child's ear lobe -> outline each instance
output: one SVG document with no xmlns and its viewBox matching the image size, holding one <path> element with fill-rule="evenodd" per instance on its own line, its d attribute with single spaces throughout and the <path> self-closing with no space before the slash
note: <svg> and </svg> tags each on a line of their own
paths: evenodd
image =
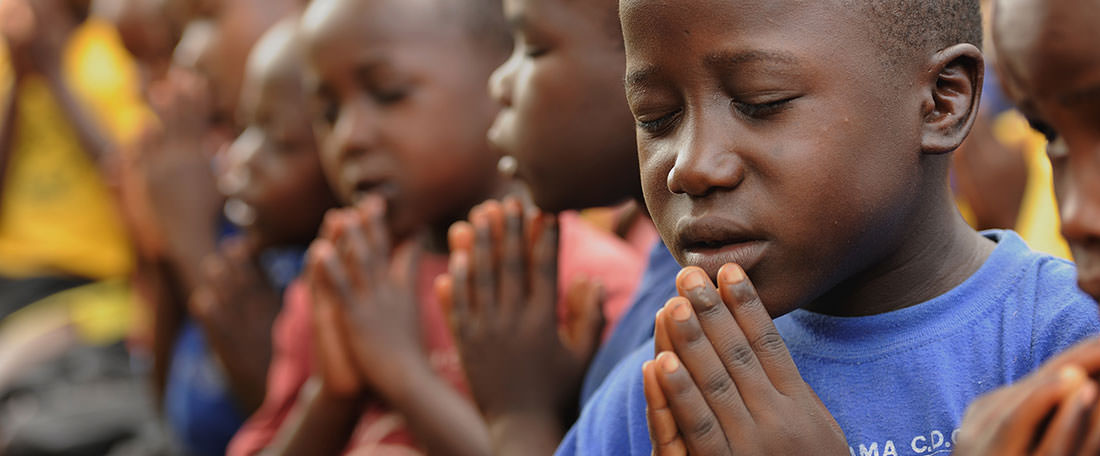
<svg viewBox="0 0 1100 456">
<path fill-rule="evenodd" d="M 956 150 L 969 133 L 977 116 L 984 75 L 984 59 L 980 50 L 972 44 L 956 44 L 937 53 L 930 63 L 927 82 L 929 91 L 923 107 L 923 119 L 922 152 L 932 154 L 948 153 Z"/>
</svg>

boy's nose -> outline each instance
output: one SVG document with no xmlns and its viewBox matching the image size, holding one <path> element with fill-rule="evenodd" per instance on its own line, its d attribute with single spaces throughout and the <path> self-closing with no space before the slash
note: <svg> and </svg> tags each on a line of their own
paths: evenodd
<svg viewBox="0 0 1100 456">
<path fill-rule="evenodd" d="M 226 195 L 237 194 L 250 184 L 252 173 L 252 164 L 262 148 L 263 136 L 254 128 L 249 126 L 227 149 L 225 155 L 224 169 L 218 180 L 219 190 Z"/>
<path fill-rule="evenodd" d="M 497 103 L 504 107 L 511 107 L 515 72 L 519 64 L 519 60 L 517 56 L 517 52 L 493 72 L 489 80 L 489 92 L 492 99 Z"/>
<path fill-rule="evenodd" d="M 686 124 L 686 139 L 679 148 L 676 154 L 675 163 L 670 172 L 667 181 L 668 189 L 674 193 L 695 196 L 704 196 L 716 190 L 735 188 L 744 179 L 744 166 L 742 158 L 734 150 L 733 141 L 728 136 L 728 130 L 718 126 L 707 127 L 701 123 Z"/>
<path fill-rule="evenodd" d="M 366 101 L 361 101 L 348 104 L 343 108 L 336 123 L 334 133 L 341 158 L 348 159 L 362 154 L 373 147 L 374 139 L 374 126 L 370 124 L 371 117 Z"/>
<path fill-rule="evenodd" d="M 1062 223 L 1062 234 L 1071 243 L 1080 243 L 1100 242 L 1100 158 L 1088 163 L 1072 164 L 1065 171 L 1070 181 L 1064 183 L 1060 207 Z M 1098 150 L 1096 156 L 1100 157 L 1100 150 Z"/>
</svg>

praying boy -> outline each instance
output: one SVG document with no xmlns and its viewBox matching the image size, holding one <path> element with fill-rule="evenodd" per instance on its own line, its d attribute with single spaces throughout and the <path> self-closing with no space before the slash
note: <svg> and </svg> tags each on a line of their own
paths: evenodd
<svg viewBox="0 0 1100 456">
<path fill-rule="evenodd" d="M 1095 299 L 1100 299 L 1100 113 L 1100 54 L 1095 46 L 1100 38 L 1100 2 L 1089 0 L 1002 0 L 995 3 L 993 33 L 999 57 L 998 65 L 1006 91 L 1034 128 L 1048 138 L 1047 150 L 1053 170 L 1055 190 L 1061 209 L 1062 231 L 1078 264 L 1077 284 Z M 1024 380 L 981 397 L 968 409 L 960 434 L 959 456 L 1017 454 L 1092 455 L 1100 453 L 1100 413 L 1096 407 L 1099 388 L 1094 378 L 1100 367 L 1100 341 L 1094 339 L 1082 343 L 1046 363 Z M 1084 317 L 1096 319 L 1095 310 L 1085 310 Z"/>
<path fill-rule="evenodd" d="M 558 452 L 562 454 L 927 454 L 950 451 L 966 404 L 985 391 L 1021 377 L 1056 352 L 1096 332 L 1100 325 L 1086 313 L 1095 305 L 1075 288 L 1072 264 L 1033 252 L 1012 232 L 977 233 L 966 225 L 952 203 L 946 176 L 950 154 L 966 136 L 974 120 L 982 79 L 981 27 L 978 1 L 702 1 L 687 6 L 651 0 L 623 0 L 620 4 L 627 54 L 627 98 L 638 125 L 638 143 L 646 201 L 662 237 L 684 269 L 676 280 L 680 295 L 658 313 L 656 343 L 623 362 L 592 400 Z"/>
</svg>

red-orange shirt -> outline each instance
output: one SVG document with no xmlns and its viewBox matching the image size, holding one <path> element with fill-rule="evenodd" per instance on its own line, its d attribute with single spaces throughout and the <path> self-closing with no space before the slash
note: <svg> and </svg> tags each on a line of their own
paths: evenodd
<svg viewBox="0 0 1100 456">
<path fill-rule="evenodd" d="M 296 282 L 287 290 L 285 307 L 273 330 L 274 356 L 269 372 L 267 397 L 259 410 L 249 419 L 230 444 L 228 455 L 239 456 L 255 454 L 272 442 L 282 424 L 293 410 L 301 387 L 310 376 L 312 363 L 310 298 L 307 287 L 302 282 Z M 591 227 L 573 212 L 560 215 L 559 289 L 563 297 L 565 288 L 577 277 L 598 278 L 606 293 L 604 311 L 609 333 L 629 304 L 644 267 L 645 258 L 627 244 L 610 234 Z M 446 255 L 426 255 L 422 258 L 418 283 L 422 329 L 431 364 L 437 373 L 459 391 L 468 396 L 469 392 L 456 348 L 433 289 L 434 278 L 446 271 L 447 259 Z M 396 455 L 420 454 L 400 414 L 378 401 L 367 405 L 349 442 L 347 454 Z"/>
</svg>

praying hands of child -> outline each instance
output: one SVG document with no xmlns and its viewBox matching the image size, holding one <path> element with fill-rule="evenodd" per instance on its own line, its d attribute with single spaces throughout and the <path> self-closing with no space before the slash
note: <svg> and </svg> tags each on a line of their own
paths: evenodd
<svg viewBox="0 0 1100 456">
<path fill-rule="evenodd" d="M 727 264 L 719 271 L 717 289 L 703 270 L 695 267 L 684 268 L 676 279 L 680 297 L 672 298 L 656 316 L 656 360 L 648 362 L 643 367 L 648 422 L 654 456 L 686 455 L 848 455 L 849 451 L 843 432 L 815 393 L 802 378 L 772 319 L 743 270 L 737 265 Z"/>
<path fill-rule="evenodd" d="M 953 454 L 957 456 L 1015 455 L 1064 455 L 1068 456 L 1100 454 L 1100 408 L 1098 404 L 1098 382 L 1090 377 L 1100 373 L 1100 339 L 1093 338 L 1082 342 L 1051 360 L 1019 382 L 993 391 L 973 402 L 965 413 L 958 437 L 958 445 Z"/>
<path fill-rule="evenodd" d="M 445 304 L 472 391 L 489 427 L 495 454 L 550 454 L 576 416 L 579 392 L 584 373 L 598 343 L 603 322 L 601 285 L 593 281 L 581 279 L 570 285 L 565 297 L 564 319 L 559 319 L 558 223 L 555 217 L 525 209 L 518 199 L 510 198 L 501 203 L 492 200 L 471 210 L 470 222 L 457 222 L 450 231 L 451 255 L 450 274 L 437 281 L 437 292 Z"/>
<path fill-rule="evenodd" d="M 434 371 L 427 355 L 422 336 L 417 289 L 419 242 L 415 237 L 395 247 L 388 230 L 384 199 L 375 195 L 367 195 L 357 207 L 330 211 L 326 218 L 321 236 L 310 249 L 310 278 L 314 299 L 324 312 L 331 312 L 338 344 L 345 348 L 341 351 L 369 392 L 378 395 L 404 416 L 414 436 L 430 454 L 482 455 L 488 452 L 488 440 L 483 423 L 472 404 Z M 325 388 L 346 394 L 353 392 L 356 385 L 346 373 L 334 369 L 327 375 Z"/>
</svg>

